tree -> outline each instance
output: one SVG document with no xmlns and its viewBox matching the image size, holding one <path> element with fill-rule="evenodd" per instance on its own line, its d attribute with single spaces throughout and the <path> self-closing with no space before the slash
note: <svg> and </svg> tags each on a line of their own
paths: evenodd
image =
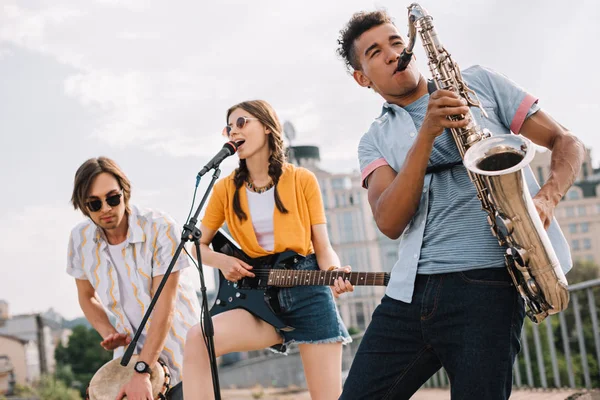
<svg viewBox="0 0 600 400">
<path fill-rule="evenodd" d="M 566 276 L 568 281 L 570 285 L 599 278 L 600 268 L 592 262 L 586 261 L 578 261 L 574 263 L 573 267 Z"/>
<path fill-rule="evenodd" d="M 67 346 L 66 347 L 59 344 L 55 351 L 55 355 L 57 366 L 57 375 L 69 384 L 80 389 L 83 397 L 91 379 L 97 370 L 112 359 L 112 353 L 105 350 L 99 344 L 102 340 L 101 336 L 94 330 L 82 325 L 74 327 Z"/>
<path fill-rule="evenodd" d="M 571 354 L 571 367 L 573 371 L 576 387 L 584 386 L 582 359 L 579 349 L 579 333 L 576 329 L 573 299 L 576 295 L 580 305 L 580 313 L 583 337 L 587 355 L 585 359 L 588 365 L 592 387 L 598 387 L 600 383 L 600 367 L 596 356 L 591 314 L 588 305 L 588 291 L 592 292 L 594 300 L 600 298 L 600 286 L 586 291 L 571 292 L 571 301 L 569 307 L 562 312 L 566 325 L 568 347 Z M 553 335 L 553 345 L 556 351 L 561 385 L 568 385 L 567 364 L 564 351 L 564 344 L 558 316 L 551 316 L 538 327 L 538 332 L 541 342 L 545 375 L 549 386 L 554 387 L 554 380 L 549 349 L 547 331 L 545 324 L 550 323 Z M 592 262 L 577 262 L 567 276 L 568 281 L 570 285 L 596 279 L 599 277 L 600 268 Z M 527 317 L 523 327 L 527 338 L 534 386 L 541 385 L 535 345 L 533 334 L 533 325 Z M 525 356 L 520 354 L 515 368 L 519 369 L 523 383 L 527 383 Z"/>
<path fill-rule="evenodd" d="M 82 398 L 78 391 L 68 387 L 64 382 L 48 375 L 43 375 L 38 382 L 37 382 L 32 386 L 25 386 L 17 385 L 16 390 L 16 395 L 25 398 L 34 398 L 42 400 L 81 400 Z"/>
</svg>

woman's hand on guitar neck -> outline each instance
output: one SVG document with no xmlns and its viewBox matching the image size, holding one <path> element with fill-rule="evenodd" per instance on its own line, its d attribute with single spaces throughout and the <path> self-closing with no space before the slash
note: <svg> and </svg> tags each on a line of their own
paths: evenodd
<svg viewBox="0 0 600 400">
<path fill-rule="evenodd" d="M 236 282 L 244 277 L 255 277 L 255 274 L 250 271 L 254 268 L 243 261 L 231 256 L 224 255 L 222 261 L 218 267 L 223 275 L 226 279 L 232 282 Z"/>
<path fill-rule="evenodd" d="M 345 281 L 341 276 L 335 280 L 334 285 L 330 286 L 333 294 L 335 298 L 339 298 L 342 293 L 349 292 L 354 292 L 354 287 L 347 278 Z M 327 271 L 338 271 L 347 273 L 351 273 L 351 267 L 348 265 L 343 267 L 332 267 Z"/>
</svg>

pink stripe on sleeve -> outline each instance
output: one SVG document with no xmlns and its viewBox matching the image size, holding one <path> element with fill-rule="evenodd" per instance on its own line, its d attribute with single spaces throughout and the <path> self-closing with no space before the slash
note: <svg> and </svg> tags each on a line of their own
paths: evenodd
<svg viewBox="0 0 600 400">
<path fill-rule="evenodd" d="M 521 128 L 526 116 L 532 105 L 539 100 L 528 93 L 519 106 L 514 116 L 510 126 L 511 131 L 515 134 L 518 134 Z"/>
<path fill-rule="evenodd" d="M 362 172 L 362 186 L 363 188 L 367 188 L 366 184 L 366 180 L 369 175 L 376 169 L 382 166 L 389 165 L 385 159 L 384 158 L 380 158 L 370 163 Z"/>
</svg>

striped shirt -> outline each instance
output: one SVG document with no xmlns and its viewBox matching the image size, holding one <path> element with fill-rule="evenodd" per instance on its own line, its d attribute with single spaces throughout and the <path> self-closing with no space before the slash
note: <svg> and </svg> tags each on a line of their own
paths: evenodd
<svg viewBox="0 0 600 400">
<path fill-rule="evenodd" d="M 503 256 L 504 252 L 490 232 L 486 213 L 482 210 L 473 185 L 468 178 L 465 167 L 461 164 L 443 171 L 425 174 L 422 194 L 418 208 L 402 235 L 399 246 L 398 260 L 393 268 L 386 294 L 395 299 L 411 303 L 416 273 L 428 274 L 454 272 L 480 268 L 499 267 L 504 265 Z M 385 102 L 381 114 L 360 141 L 358 152 L 364 187 L 370 174 L 377 168 L 388 165 L 396 171 L 400 170 L 421 126 L 430 96 L 426 95 L 404 108 Z M 482 128 L 487 128 L 495 135 L 519 133 L 523 123 L 527 117 L 538 110 L 537 100 L 504 76 L 481 66 L 475 66 L 462 71 L 463 78 L 478 97 L 488 116 L 486 119 L 479 108 L 470 108 L 475 120 Z M 450 132 L 446 131 L 435 140 L 429 162 L 430 166 L 461 161 Z M 547 231 L 564 273 L 571 269 L 572 263 L 568 245 L 555 219 Z M 533 196 L 539 191 L 539 186 L 530 168 L 526 166 L 524 174 L 530 192 Z"/>
<path fill-rule="evenodd" d="M 488 214 L 481 208 L 481 204 L 476 195 L 476 190 L 469 177 L 450 131 L 446 131 L 435 139 L 428 165 L 432 167 L 447 164 L 458 164 L 455 166 L 432 174 L 429 190 L 429 209 L 426 220 L 423 242 L 418 263 L 417 273 L 431 274 L 492 267 L 505 267 L 504 259 L 505 249 L 499 246 L 497 240 L 491 235 L 488 223 L 481 223 Z M 404 108 L 413 119 L 417 132 L 421 127 L 428 107 L 429 93 Z M 535 103 L 530 110 L 530 114 L 538 110 L 539 106 Z M 465 258 L 465 251 L 471 253 Z M 478 249 L 474 253 L 469 249 Z"/>
<path fill-rule="evenodd" d="M 128 221 L 129 225 L 127 237 L 121 252 L 128 275 L 122 282 L 132 287 L 120 288 L 118 271 L 111 258 L 108 244 L 102 230 L 89 219 L 76 226 L 71 233 L 68 250 L 67 273 L 77 279 L 88 280 L 94 288 L 114 324 L 117 331 L 133 337 L 152 298 L 152 278 L 164 275 L 171 261 L 179 242 L 180 234 L 174 221 L 167 215 L 156 211 L 148 210 L 141 211 L 132 205 Z M 160 357 L 168 365 L 171 375 L 171 383 L 175 384 L 182 380 L 181 376 L 185 338 L 188 329 L 199 322 L 200 308 L 198 299 L 190 281 L 184 274 L 180 275 L 173 321 Z M 178 259 L 171 272 L 179 271 L 192 265 L 184 252 Z M 144 345 L 149 326 L 152 322 L 151 316 L 141 335 L 136 350 L 138 355 Z M 139 305 L 139 313 L 126 313 L 123 307 L 123 303 L 131 304 L 134 300 Z M 113 357 L 118 358 L 122 356 L 125 349 L 121 347 L 114 351 Z M 135 299 L 125 298 L 129 292 Z"/>
</svg>

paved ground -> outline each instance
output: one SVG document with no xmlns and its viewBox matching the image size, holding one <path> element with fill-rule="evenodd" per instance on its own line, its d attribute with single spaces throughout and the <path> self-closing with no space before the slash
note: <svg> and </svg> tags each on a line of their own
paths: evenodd
<svg viewBox="0 0 600 400">
<path fill-rule="evenodd" d="M 222 400 L 248 400 L 252 399 L 269 400 L 310 400 L 310 395 L 305 391 L 277 389 L 268 389 L 257 388 L 250 390 L 224 390 Z M 595 400 L 600 400 L 600 392 L 596 391 L 589 393 L 579 390 L 540 391 L 542 390 L 530 391 L 521 390 L 513 392 L 510 398 L 512 400 Z M 410 400 L 450 400 L 450 395 L 449 391 L 441 389 L 421 389 Z"/>
</svg>

